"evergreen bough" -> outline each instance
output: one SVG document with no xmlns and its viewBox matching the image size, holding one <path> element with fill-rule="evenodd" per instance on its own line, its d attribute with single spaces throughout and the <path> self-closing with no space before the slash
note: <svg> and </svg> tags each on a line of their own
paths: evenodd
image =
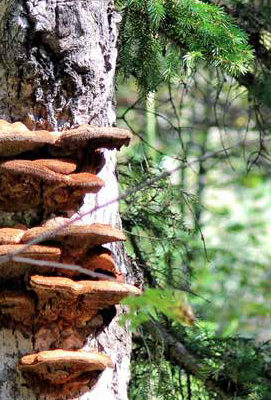
<svg viewBox="0 0 271 400">
<path fill-rule="evenodd" d="M 144 92 L 154 91 L 160 83 L 167 81 L 177 76 L 181 76 L 200 62 L 204 62 L 211 66 L 218 67 L 232 76 L 246 73 L 249 69 L 254 57 L 252 48 L 248 43 L 248 39 L 246 33 L 238 27 L 234 20 L 221 7 L 196 0 L 118 0 L 117 4 L 122 14 L 122 22 L 120 32 L 120 38 L 119 73 L 126 78 L 133 76 L 136 80 L 140 89 Z"/>
</svg>

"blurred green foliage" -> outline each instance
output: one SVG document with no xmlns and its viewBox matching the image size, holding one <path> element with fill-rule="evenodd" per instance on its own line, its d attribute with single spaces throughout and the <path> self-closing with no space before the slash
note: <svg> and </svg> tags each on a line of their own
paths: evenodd
<svg viewBox="0 0 271 400">
<path fill-rule="evenodd" d="M 166 169 L 171 169 L 185 160 L 186 165 L 169 178 L 165 178 L 128 197 L 121 205 L 124 228 L 128 238 L 127 251 L 142 273 L 146 294 L 141 298 L 129 299 L 131 324 L 136 336 L 132 370 L 133 375 L 130 393 L 130 399 L 190 399 L 219 399 L 217 393 L 207 388 L 203 380 L 171 363 L 163 341 L 159 342 L 144 325 L 151 320 L 177 330 L 179 339 L 191 352 L 202 360 L 207 377 L 219 382 L 230 383 L 231 392 L 237 392 L 236 399 L 267 399 L 270 391 L 269 378 L 265 378 L 265 371 L 269 363 L 267 355 L 270 347 L 259 346 L 253 341 L 267 341 L 271 336 L 269 320 L 270 314 L 268 303 L 269 298 L 270 222 L 271 217 L 269 208 L 271 183 L 269 179 L 269 164 L 267 159 L 268 141 L 266 152 L 260 152 L 259 133 L 256 111 L 251 111 L 246 92 L 231 84 L 229 79 L 221 83 L 222 88 L 217 98 L 217 80 L 210 73 L 203 70 L 194 76 L 188 90 L 163 86 L 156 95 L 156 136 L 153 143 L 148 143 L 144 131 L 147 122 L 144 100 L 140 101 L 127 111 L 129 96 L 134 103 L 135 89 L 132 81 L 127 95 L 127 86 L 119 88 L 119 122 L 127 123 L 134 131 L 135 137 L 132 145 L 119 160 L 119 177 L 123 192 L 159 174 Z M 183 318 L 175 312 L 179 306 L 187 302 L 174 297 L 176 293 L 186 293 L 187 299 L 197 318 L 194 328 L 186 328 Z M 149 157 L 148 145 L 156 150 L 155 161 Z M 242 370 L 244 375 L 236 374 Z"/>
<path fill-rule="evenodd" d="M 130 307 L 129 317 L 134 331 L 134 349 L 130 395 L 131 400 L 152 399 L 209 400 L 214 399 L 269 400 L 271 391 L 270 354 L 271 327 L 270 322 L 270 270 L 271 248 L 269 244 L 271 229 L 270 195 L 271 191 L 270 170 L 270 109 L 271 87 L 268 83 L 271 70 L 269 39 L 271 14 L 270 5 L 263 1 L 227 0 L 220 2 L 224 11 L 209 1 L 137 1 L 119 1 L 123 11 L 119 73 L 131 79 L 118 86 L 118 124 L 129 127 L 134 133 L 133 145 L 119 158 L 119 177 L 122 191 L 135 187 L 160 173 L 181 167 L 168 177 L 149 185 L 126 198 L 121 205 L 124 228 L 128 238 L 127 249 L 139 283 L 146 291 L 142 297 L 126 300 Z M 188 328 L 184 312 L 191 307 L 198 319 Z M 183 359 L 175 359 L 175 345 L 183 345 L 187 352 Z M 142 93 L 156 89 L 151 108 L 147 103 Z M 234 63 L 235 67 L 226 67 L 218 61 L 221 53 Z M 244 64 L 238 65 L 237 51 Z M 154 124 L 149 135 L 150 121 Z M 252 46 L 255 56 L 253 61 L 251 50 Z M 233 78 L 239 72 L 245 75 Z M 159 326 L 167 332 L 165 337 Z"/>
<path fill-rule="evenodd" d="M 129 305 L 129 312 L 123 318 L 124 322 L 127 320 L 131 320 L 131 327 L 132 332 L 142 324 L 152 319 L 160 321 L 160 317 L 159 313 L 163 313 L 165 316 L 186 326 L 192 326 L 195 321 L 195 317 L 191 308 L 188 304 L 184 292 L 176 290 L 163 288 L 163 289 L 152 288 L 147 288 L 140 297 L 130 297 L 122 301 L 122 304 Z"/>
</svg>

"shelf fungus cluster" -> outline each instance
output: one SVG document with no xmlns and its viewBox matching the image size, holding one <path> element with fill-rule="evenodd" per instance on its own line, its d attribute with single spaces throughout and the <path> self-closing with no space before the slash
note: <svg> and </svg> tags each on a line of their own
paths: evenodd
<svg viewBox="0 0 271 400">
<path fill-rule="evenodd" d="M 45 214 L 67 211 L 76 211 L 81 204 L 84 194 L 89 193 L 96 193 L 103 187 L 104 183 L 96 174 L 102 167 L 104 162 L 101 148 L 118 149 L 123 145 L 128 145 L 131 137 L 128 130 L 117 128 L 94 127 L 87 125 L 83 125 L 76 129 L 61 132 L 35 131 L 30 131 L 21 123 L 10 124 L 5 121 L 0 121 L 0 211 L 9 211 L 37 209 L 43 208 Z M 84 151 L 89 148 L 92 151 Z"/>
<path fill-rule="evenodd" d="M 0 120 L 0 210 L 8 212 L 37 209 L 43 211 L 42 219 L 46 221 L 37 226 L 20 225 L 0 228 L 0 324 L 5 327 L 20 330 L 26 335 L 33 335 L 35 353 L 23 356 L 19 363 L 19 370 L 37 393 L 59 399 L 70 398 L 93 386 L 104 369 L 113 366 L 109 357 L 94 351 L 88 352 L 81 350 L 88 335 L 95 335 L 107 325 L 115 315 L 115 307 L 125 296 L 141 294 L 139 289 L 125 282 L 124 277 L 117 267 L 112 252 L 104 246 L 109 243 L 126 240 L 124 234 L 113 226 L 98 223 L 87 225 L 73 222 L 67 218 L 67 211 L 77 211 L 85 193 L 97 193 L 105 183 L 96 175 L 103 165 L 103 148 L 118 149 L 130 142 L 130 133 L 123 129 L 83 125 L 76 129 L 60 132 L 30 131 L 21 123 L 12 124 Z"/>
</svg>

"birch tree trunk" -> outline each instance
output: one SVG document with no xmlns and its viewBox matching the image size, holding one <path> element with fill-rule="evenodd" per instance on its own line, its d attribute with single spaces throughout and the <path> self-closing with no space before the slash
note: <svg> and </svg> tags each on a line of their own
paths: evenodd
<svg viewBox="0 0 271 400">
<path fill-rule="evenodd" d="M 31 129 L 61 130 L 74 127 L 83 123 L 90 123 L 94 125 L 112 125 L 115 121 L 114 96 L 114 77 L 117 51 L 116 47 L 118 15 L 114 9 L 114 0 L 2 0 L 0 4 L 0 117 L 11 122 L 22 121 Z M 131 347 L 130 337 L 127 331 L 119 326 L 116 317 L 110 325 L 96 337 L 89 337 L 86 347 L 93 348 L 110 355 L 115 365 L 114 370 L 108 369 L 102 374 L 94 389 L 79 398 L 86 400 L 94 399 L 119 400 L 127 400 L 127 385 L 129 378 L 129 358 Z M 30 337 L 25 337 L 19 332 L 1 329 L 0 356 L 0 399 L 33 400 L 37 398 L 22 380 L 16 368 L 17 361 L 22 355 L 35 351 Z M 118 191 L 115 173 L 115 151 L 104 150 L 106 163 L 100 174 L 107 184 L 97 195 L 86 195 L 83 207 L 84 212 L 117 196 Z M 120 226 L 118 204 L 113 204 L 85 218 L 85 222 L 94 221 Z M 0 218 L 1 226 L 7 226 L 14 222 L 33 223 L 41 218 L 39 212 L 22 213 L 18 209 L 17 213 L 2 213 Z M 113 251 L 117 259 L 118 267 L 127 275 L 124 251 L 120 245 L 113 245 Z M 122 313 L 119 307 L 118 314 Z"/>
</svg>

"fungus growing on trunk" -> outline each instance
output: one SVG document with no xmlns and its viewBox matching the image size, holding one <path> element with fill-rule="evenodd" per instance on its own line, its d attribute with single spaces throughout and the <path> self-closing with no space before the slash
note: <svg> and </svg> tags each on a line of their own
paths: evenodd
<svg viewBox="0 0 271 400">
<path fill-rule="evenodd" d="M 33 245 L 25 250 L 25 246 L 22 244 L 11 244 L 9 245 L 0 245 L 0 256 L 5 256 L 11 253 L 15 252 L 22 251 L 21 256 L 26 258 L 30 258 L 36 260 L 44 260 L 52 262 L 59 262 L 61 255 L 61 249 L 57 247 L 53 246 L 47 246 Z M 10 259 L 5 262 L 0 264 L 0 279 L 5 280 L 24 277 L 25 275 L 37 270 L 41 273 L 45 271 L 48 272 L 48 268 L 44 267 L 33 267 L 23 262 L 16 262 L 12 259 Z"/>
<path fill-rule="evenodd" d="M 63 218 L 64 219 L 59 219 L 57 224 L 54 224 L 54 221 L 39 227 L 33 228 L 26 231 L 22 238 L 22 243 L 26 243 L 41 235 L 48 235 L 48 239 L 60 242 L 64 247 L 71 248 L 76 248 L 80 249 L 84 252 L 87 250 L 107 243 L 126 240 L 125 236 L 122 231 L 107 224 L 94 224 L 88 225 L 70 224 L 66 227 L 65 224 L 68 220 Z M 63 228 L 59 228 L 56 233 L 56 226 L 61 226 L 62 224 Z"/>
<path fill-rule="evenodd" d="M 42 168 L 46 171 L 47 170 L 49 170 L 53 172 L 65 175 L 67 175 L 71 174 L 75 172 L 77 168 L 77 165 L 75 161 L 71 159 L 60 158 L 58 159 L 39 159 L 31 161 L 32 165 L 37 166 L 37 168 Z"/>
<path fill-rule="evenodd" d="M 68 398 L 72 398 L 76 395 L 80 394 L 94 385 L 102 371 L 109 367 L 113 367 L 112 361 L 108 356 L 98 353 L 91 353 L 83 351 L 68 351 L 56 349 L 58 350 L 43 351 L 36 354 L 32 354 L 22 357 L 19 363 L 19 368 L 26 380 L 35 387 L 37 392 L 57 399 Z"/>
<path fill-rule="evenodd" d="M 48 131 L 31 131 L 23 124 L 19 122 L 14 123 L 10 123 L 4 120 L 0 120 L 0 157 L 9 157 L 17 155 L 27 151 L 32 151 L 36 150 L 45 145 L 54 143 L 56 139 L 52 133 Z"/>
<path fill-rule="evenodd" d="M 123 283 L 124 278 L 122 274 L 117 270 L 115 264 L 111 251 L 98 245 L 116 241 L 125 240 L 124 234 L 119 230 L 109 225 L 96 224 L 88 225 L 84 225 L 72 224 L 61 229 L 59 228 L 67 223 L 67 218 L 56 217 L 46 222 L 43 226 L 30 229 L 4 228 L 0 229 L 0 256 L 4 256 L 17 251 L 24 250 L 21 255 L 27 258 L 59 262 L 67 264 L 79 264 L 84 268 L 90 271 L 105 273 Z M 23 263 L 19 263 L 10 259 L 0 265 L 0 276 L 4 279 L 21 276 L 32 273 L 39 270 L 46 273 L 54 271 L 53 267 L 39 266 L 35 267 Z M 40 235 L 47 235 L 46 241 L 50 245 L 33 245 L 25 250 L 23 245 L 35 239 Z M 79 275 L 77 271 L 69 271 L 64 268 L 57 271 L 70 276 L 74 276 Z"/>
<path fill-rule="evenodd" d="M 127 284 L 109 281 L 75 281 L 71 279 L 63 277 L 51 277 L 35 275 L 30 278 L 30 287 L 36 292 L 38 299 L 38 309 L 41 317 L 48 321 L 53 321 L 61 318 L 67 321 L 74 321 L 78 327 L 83 326 L 95 316 L 97 315 L 99 311 L 113 305 L 119 304 L 121 300 L 130 295 L 140 295 L 141 291 L 134 286 Z"/>
<path fill-rule="evenodd" d="M 91 192 L 96 193 L 105 183 L 97 176 L 86 172 L 73 174 L 69 173 L 69 170 L 73 172 L 76 168 L 75 162 L 70 162 L 54 159 L 50 160 L 17 160 L 5 161 L 0 163 L 0 171 L 7 172 L 14 175 L 23 175 L 26 177 L 32 177 L 47 183 L 60 183 L 64 185 L 81 187 L 86 189 L 86 193 Z"/>
<path fill-rule="evenodd" d="M 14 228 L 1 228 L 0 231 L 0 245 L 19 244 L 26 230 Z"/>
<path fill-rule="evenodd" d="M 77 165 L 73 162 L 54 159 L 50 160 L 17 160 L 5 161 L 0 163 L 0 185 L 2 189 L 0 195 L 0 209 L 7 211 L 25 210 L 38 207 L 43 204 L 44 209 L 48 212 L 59 210 L 71 210 L 79 206 L 84 194 L 89 193 L 97 193 L 105 183 L 97 176 L 88 172 L 74 173 L 70 173 L 70 171 L 75 171 Z"/>
<path fill-rule="evenodd" d="M 116 269 L 116 265 L 114 259 L 110 250 L 101 246 L 99 246 L 94 249 L 89 251 L 86 255 L 81 261 L 82 267 L 88 270 L 96 272 L 100 272 L 106 274 L 115 278 L 119 282 L 124 282 L 124 278 L 123 274 Z"/>
<path fill-rule="evenodd" d="M 78 154 L 82 147 L 91 149 L 92 151 L 99 148 L 119 149 L 124 145 L 128 145 L 131 138 L 131 132 L 125 129 L 110 127 L 97 127 L 85 124 L 75 129 L 66 130 L 61 132 L 51 132 L 43 130 L 31 131 L 23 124 L 19 122 L 11 123 L 0 119 L 0 157 L 11 157 L 25 152 L 38 150 L 44 146 L 50 145 L 50 149 L 53 154 Z"/>
<path fill-rule="evenodd" d="M 6 257 L 4 263 L 0 265 L 0 278 L 4 281 L 5 289 L 0 290 L 0 321 L 3 326 L 18 328 L 24 333 L 31 333 L 35 350 L 48 350 L 25 356 L 19 362 L 19 367 L 30 386 L 34 386 L 39 394 L 58 399 L 74 397 L 93 386 L 101 372 L 112 365 L 110 358 L 101 354 L 75 351 L 83 346 L 87 336 L 97 337 L 97 332 L 109 324 L 116 313 L 116 305 L 127 295 L 138 295 L 142 292 L 137 288 L 124 282 L 123 275 L 117 271 L 112 252 L 101 246 L 107 243 L 126 240 L 124 234 L 112 226 L 103 224 L 81 225 L 64 218 L 55 218 L 42 226 L 30 229 L 20 227 L 0 229 L 0 256 L 6 256 L 10 253 L 18 253 L 19 257 Z M 103 148 L 116 149 L 128 144 L 131 138 L 130 132 L 124 129 L 83 125 L 78 128 L 60 132 L 30 131 L 21 123 L 11 124 L 0 120 L 0 210 L 13 211 L 38 210 L 43 212 L 41 218 L 53 212 L 60 214 L 64 211 L 77 212 L 85 193 L 97 193 L 105 184 L 96 174 L 100 171 L 106 159 Z M 89 271 L 100 272 L 105 275 L 92 277 L 103 280 L 80 280 L 84 271 L 80 266 Z M 76 264 L 77 272 L 71 274 L 77 281 L 68 278 L 69 273 L 62 264 Z M 43 245 L 24 246 L 32 240 L 36 239 L 43 234 Z M 32 260 L 42 260 L 36 266 Z M 54 268 L 53 262 L 58 263 Z"/>
<path fill-rule="evenodd" d="M 123 145 L 128 146 L 132 136 L 130 131 L 126 129 L 113 127 L 98 127 L 85 124 L 75 129 L 64 131 L 61 134 L 60 138 L 57 139 L 54 147 L 60 146 L 65 152 L 72 153 L 76 149 L 80 149 L 83 147 L 91 148 L 92 150 L 100 148 L 115 149 L 115 148 L 119 150 Z"/>
<path fill-rule="evenodd" d="M 103 224 L 96 224 L 86 225 L 72 224 L 65 226 L 68 220 L 60 217 L 48 221 L 42 226 L 30 229 L 25 232 L 20 243 L 27 243 L 41 236 L 45 237 L 44 241 L 49 241 L 54 243 L 62 249 L 62 255 L 61 262 L 68 264 L 79 264 L 84 268 L 90 271 L 105 272 L 122 282 L 123 278 L 122 274 L 116 270 L 115 263 L 110 251 L 100 246 L 104 244 L 117 241 L 122 241 L 126 240 L 125 236 L 122 231 L 109 225 Z M 76 272 L 67 272 L 64 268 L 61 272 L 65 273 L 69 276 L 74 276 L 79 274 Z"/>
<path fill-rule="evenodd" d="M 61 259 L 62 263 L 71 265 L 72 264 L 80 264 L 80 266 L 86 270 L 102 274 L 96 278 L 107 280 L 111 278 L 115 279 L 119 282 L 124 282 L 124 277 L 122 273 L 117 270 L 116 265 L 114 259 L 110 250 L 101 246 L 98 246 L 91 250 L 85 252 L 75 248 L 71 249 L 72 248 L 66 246 Z M 75 270 L 64 270 L 63 268 L 63 273 L 69 277 L 74 277 L 79 275 L 79 272 Z"/>
</svg>

